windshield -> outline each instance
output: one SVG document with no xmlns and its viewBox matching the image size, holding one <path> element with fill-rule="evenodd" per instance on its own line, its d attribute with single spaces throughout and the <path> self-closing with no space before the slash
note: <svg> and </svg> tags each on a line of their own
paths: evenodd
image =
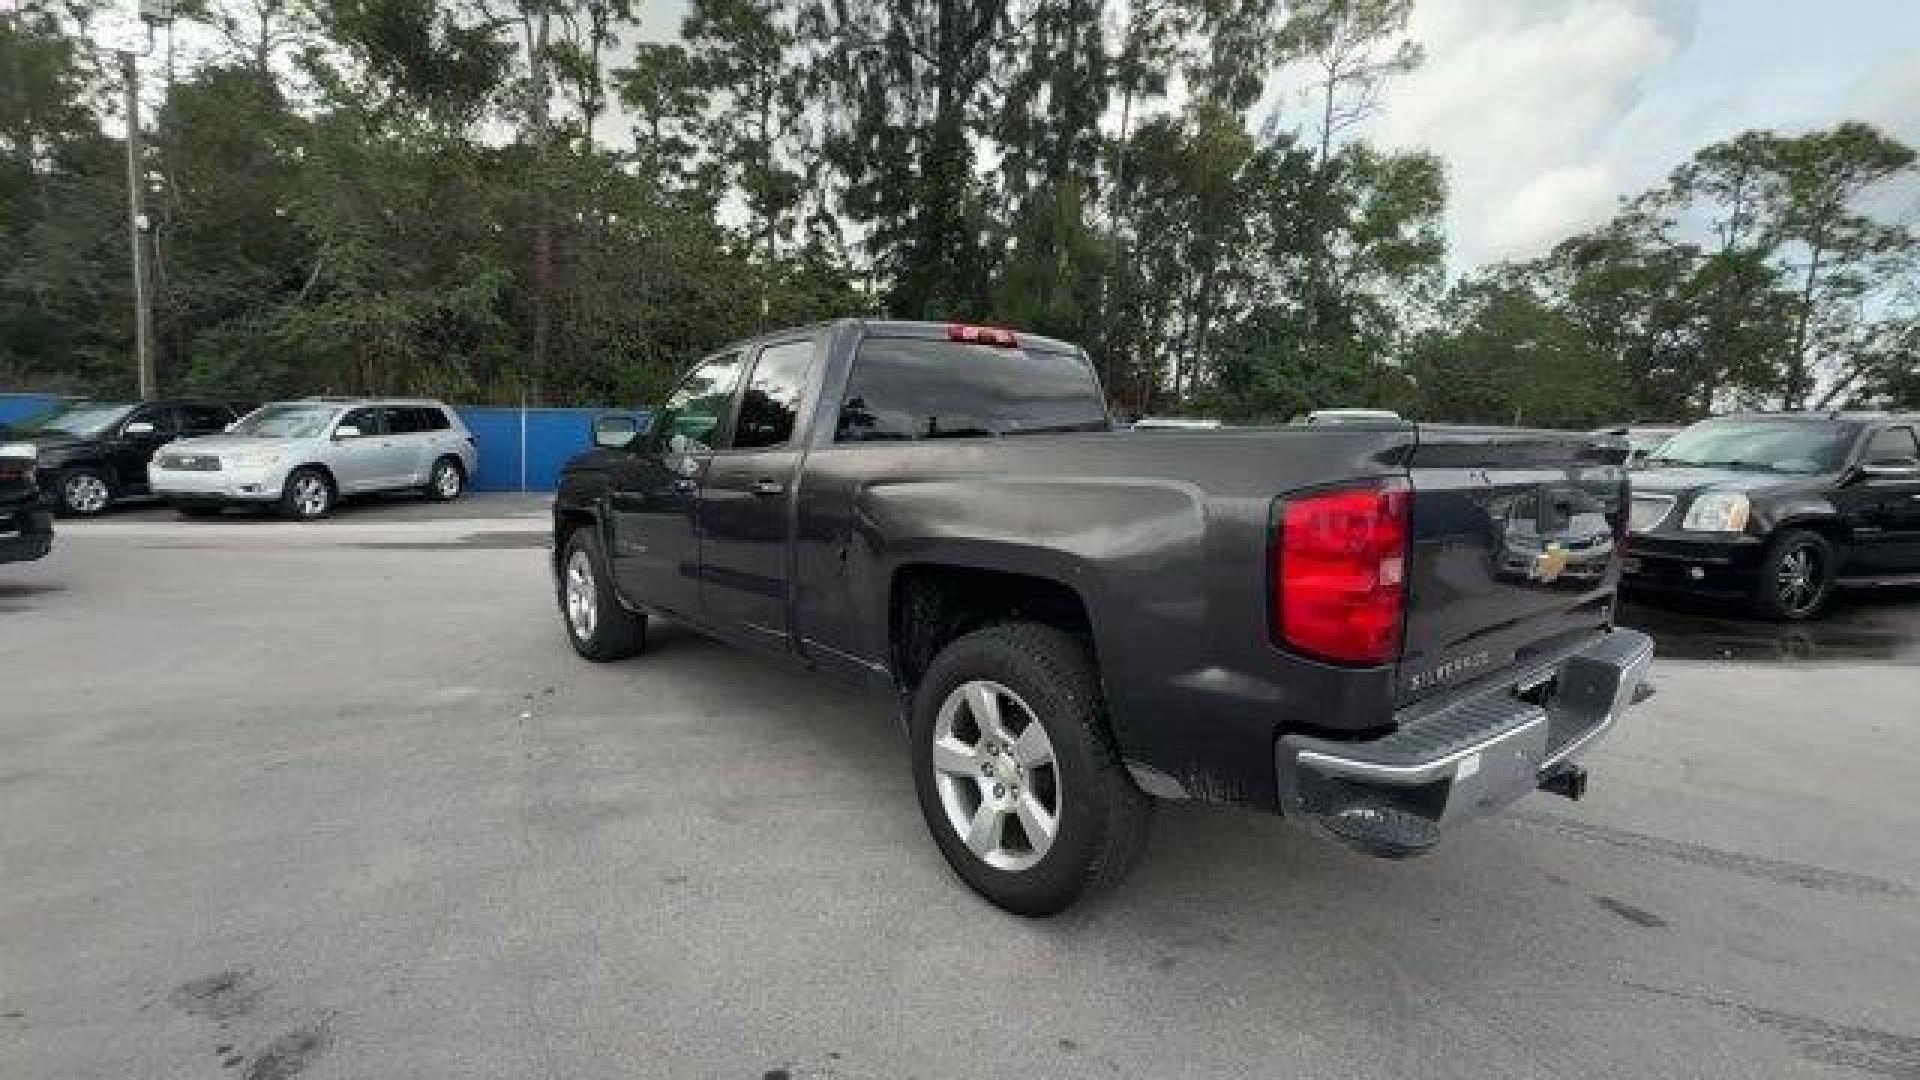
<svg viewBox="0 0 1920 1080">
<path fill-rule="evenodd" d="M 270 438 L 310 438 L 320 436 L 339 409 L 331 406 L 302 403 L 289 403 L 265 406 L 249 414 L 231 427 L 230 432 L 237 435 Z"/>
<path fill-rule="evenodd" d="M 1664 465 L 1764 470 L 1787 473 L 1815 473 L 1837 471 L 1842 465 L 1858 429 L 1852 424 L 1771 420 L 1728 420 L 1700 423 L 1672 437 L 1649 462 Z"/>
<path fill-rule="evenodd" d="M 114 426 L 131 411 L 133 405 L 93 402 L 77 402 L 56 407 L 46 412 L 27 418 L 14 427 L 22 433 L 65 434 L 83 437 L 96 437 Z"/>
</svg>

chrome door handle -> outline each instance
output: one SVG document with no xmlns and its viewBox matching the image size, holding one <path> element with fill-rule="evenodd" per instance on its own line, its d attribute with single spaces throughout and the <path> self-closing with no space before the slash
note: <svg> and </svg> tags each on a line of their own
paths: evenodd
<svg viewBox="0 0 1920 1080">
<path fill-rule="evenodd" d="M 698 485 L 696 480 L 692 478 L 678 478 L 673 481 L 672 486 L 674 491 L 682 493 L 689 493 L 695 491 Z"/>
<path fill-rule="evenodd" d="M 758 496 L 776 496 L 784 493 L 785 489 L 784 484 L 771 479 L 760 479 L 752 485 L 752 493 Z"/>
</svg>

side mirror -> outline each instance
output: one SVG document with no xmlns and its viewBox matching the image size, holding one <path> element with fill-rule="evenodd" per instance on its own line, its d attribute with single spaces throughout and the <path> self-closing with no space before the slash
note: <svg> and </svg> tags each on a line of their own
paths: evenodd
<svg viewBox="0 0 1920 1080">
<path fill-rule="evenodd" d="M 628 447 L 642 430 L 640 416 L 632 413 L 608 413 L 594 417 L 591 423 L 593 444 L 598 447 L 616 449 Z"/>
<path fill-rule="evenodd" d="M 1860 468 L 1860 473 L 1863 477 L 1882 479 L 1920 479 L 1920 460 L 1909 458 L 1896 458 L 1892 459 L 1881 459 L 1864 463 Z"/>
<path fill-rule="evenodd" d="M 156 429 L 153 423 L 145 421 L 135 421 L 126 425 L 122 433 L 127 436 L 143 436 L 152 435 Z"/>
<path fill-rule="evenodd" d="M 341 425 L 335 429 L 333 437 L 336 441 L 358 438 L 363 434 L 358 427 L 351 425 Z"/>
</svg>

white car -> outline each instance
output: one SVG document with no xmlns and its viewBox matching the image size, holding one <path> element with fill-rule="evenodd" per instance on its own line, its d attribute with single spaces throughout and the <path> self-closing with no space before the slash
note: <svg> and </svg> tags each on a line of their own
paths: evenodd
<svg viewBox="0 0 1920 1080">
<path fill-rule="evenodd" d="M 156 455 L 149 469 L 151 491 L 187 515 L 210 514 L 229 506 L 276 507 L 288 516 L 305 521 L 327 516 L 341 498 L 359 494 L 414 489 L 439 502 L 459 498 L 476 466 L 476 441 L 455 412 L 440 402 L 421 399 L 314 398 L 265 405 L 232 424 L 223 434 L 172 442 Z"/>
</svg>

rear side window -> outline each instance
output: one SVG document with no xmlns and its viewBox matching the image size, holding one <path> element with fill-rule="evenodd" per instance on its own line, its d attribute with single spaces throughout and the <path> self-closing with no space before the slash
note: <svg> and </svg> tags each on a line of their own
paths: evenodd
<svg viewBox="0 0 1920 1080">
<path fill-rule="evenodd" d="M 440 431 L 449 430 L 451 426 L 450 421 L 444 409 L 438 406 L 423 406 L 415 410 L 418 414 L 419 431 Z"/>
<path fill-rule="evenodd" d="M 1920 461 L 1920 443 L 1917 443 L 1913 429 L 1905 427 L 1884 429 L 1873 436 L 1861 460 L 1868 463 L 1883 461 Z"/>
<path fill-rule="evenodd" d="M 414 433 L 424 430 L 420 423 L 420 410 L 412 407 L 396 406 L 382 409 L 386 419 L 388 433 L 397 435 Z"/>
<path fill-rule="evenodd" d="M 836 441 L 850 442 L 989 437 L 1051 431 L 1105 430 L 1108 424 L 1104 400 L 1090 366 L 1080 356 L 929 339 L 871 338 L 863 342 L 856 357 L 836 429 Z"/>
<path fill-rule="evenodd" d="M 779 447 L 791 441 L 802 396 L 806 388 L 814 354 L 814 345 L 809 341 L 772 345 L 762 350 L 742 398 L 732 446 L 743 449 Z"/>
</svg>

